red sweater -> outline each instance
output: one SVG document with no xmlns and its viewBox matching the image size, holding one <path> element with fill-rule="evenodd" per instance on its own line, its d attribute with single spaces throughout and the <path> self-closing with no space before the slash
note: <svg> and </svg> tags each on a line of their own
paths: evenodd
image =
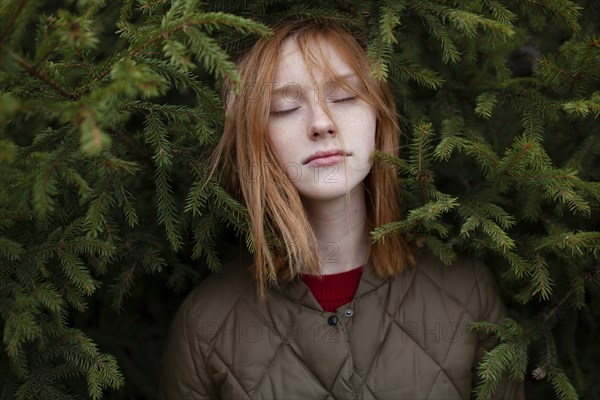
<svg viewBox="0 0 600 400">
<path fill-rule="evenodd" d="M 313 295 L 326 312 L 333 312 L 341 305 L 351 302 L 355 294 L 359 284 L 363 268 L 361 265 L 360 267 L 341 273 L 320 276 L 310 275 L 302 275 L 301 278 L 310 289 Z"/>
</svg>

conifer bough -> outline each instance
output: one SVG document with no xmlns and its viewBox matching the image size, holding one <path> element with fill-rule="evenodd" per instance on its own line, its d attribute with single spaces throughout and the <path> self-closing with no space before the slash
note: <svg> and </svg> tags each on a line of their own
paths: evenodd
<svg viewBox="0 0 600 400">
<path fill-rule="evenodd" d="M 207 182 L 207 155 L 222 128 L 223 108 L 217 93 L 222 80 L 240 84 L 233 58 L 260 36 L 269 36 L 268 24 L 289 17 L 344 25 L 367 45 L 373 78 L 390 80 L 402 116 L 403 142 L 401 159 L 375 153 L 375 163 L 396 167 L 404 201 L 405 218 L 377 228 L 370 234 L 374 242 L 399 232 L 449 264 L 460 253 L 469 253 L 485 262 L 496 272 L 511 318 L 501 325 L 478 323 L 470 328 L 495 333 L 501 340 L 477 368 L 476 398 L 489 399 L 502 373 L 525 380 L 529 398 L 600 398 L 593 376 L 600 353 L 594 334 L 598 320 L 600 237 L 599 231 L 600 176 L 600 81 L 600 7 L 592 1 L 532 0 L 515 2 L 484 0 L 461 2 L 404 0 L 375 2 L 351 0 L 324 2 L 251 1 L 133 0 L 40 1 L 24 0 L 0 3 L 0 308 L 3 350 L 0 354 L 0 398 L 154 398 L 161 345 L 170 316 L 184 294 L 208 272 L 218 270 L 236 237 L 252 252 L 246 209 L 214 181 Z"/>
</svg>

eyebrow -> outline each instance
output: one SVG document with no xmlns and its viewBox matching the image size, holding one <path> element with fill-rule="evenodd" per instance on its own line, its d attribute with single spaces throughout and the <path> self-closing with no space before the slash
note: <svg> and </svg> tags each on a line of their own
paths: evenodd
<svg viewBox="0 0 600 400">
<path fill-rule="evenodd" d="M 273 97 L 282 93 L 288 92 L 294 88 L 301 87 L 297 82 L 288 82 L 283 86 L 272 91 L 272 95 Z M 358 80 L 359 76 L 355 73 L 346 73 L 348 74 L 335 75 L 334 79 L 330 80 L 324 83 L 326 85 L 330 83 L 334 83 L 337 80 L 341 80 L 345 81 L 352 80 Z M 275 81 L 274 84 L 278 84 Z"/>
</svg>

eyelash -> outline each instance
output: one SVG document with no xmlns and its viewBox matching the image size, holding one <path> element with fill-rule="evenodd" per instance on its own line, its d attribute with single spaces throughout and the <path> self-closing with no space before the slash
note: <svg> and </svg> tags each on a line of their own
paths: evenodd
<svg viewBox="0 0 600 400">
<path fill-rule="evenodd" d="M 334 100 L 331 102 L 336 103 L 349 102 L 357 99 L 357 97 L 356 96 L 352 96 L 350 97 Z"/>
<path fill-rule="evenodd" d="M 287 109 L 289 110 L 271 111 L 270 113 L 271 115 L 278 116 L 284 115 L 292 112 L 300 108 L 301 107 L 295 107 L 297 108 Z"/>
</svg>

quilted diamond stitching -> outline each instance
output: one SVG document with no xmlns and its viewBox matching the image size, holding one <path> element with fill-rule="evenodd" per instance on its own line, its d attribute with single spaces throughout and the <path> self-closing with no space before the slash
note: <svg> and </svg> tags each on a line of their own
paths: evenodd
<svg viewBox="0 0 600 400">
<path fill-rule="evenodd" d="M 452 381 L 443 367 L 453 345 L 450 343 L 441 364 L 437 362 L 433 356 L 405 329 L 403 327 L 400 322 L 396 320 L 395 316 L 390 314 L 386 309 L 386 314 L 391 318 L 392 322 L 398 326 L 401 330 L 405 332 L 410 339 L 436 364 L 437 364 L 440 369 L 434 380 L 429 393 L 433 390 L 435 382 L 439 379 L 439 375 L 443 372 L 455 388 L 460 393 L 454 382 Z M 471 299 L 477 288 L 477 283 L 474 284 L 470 291 L 466 304 L 464 304 L 449 294 L 432 278 L 422 268 L 418 267 L 420 272 L 436 286 L 437 286 L 444 295 L 461 307 L 460 315 L 457 323 L 460 323 L 467 314 L 473 317 L 470 310 L 467 308 L 467 304 L 469 304 Z M 402 305 L 405 297 L 404 296 L 398 307 Z M 368 376 L 370 372 L 366 374 Z"/>
<path fill-rule="evenodd" d="M 444 368 L 445 363 L 453 345 L 455 344 L 451 343 L 448 347 L 448 348 L 444 357 L 441 364 L 437 364 L 440 366 L 440 370 L 437 375 L 435 380 L 434 380 L 429 392 L 428 393 L 427 398 L 430 395 L 442 371 L 443 371 L 446 376 L 455 388 L 459 394 L 461 392 L 460 391 L 456 386 L 453 380 L 448 377 L 448 375 Z M 460 316 L 458 320 L 462 321 L 466 313 L 466 308 L 463 307 Z M 469 300 L 470 298 L 472 294 L 470 294 L 469 296 Z M 426 352 L 424 349 L 423 350 Z"/>
<path fill-rule="evenodd" d="M 258 389 L 262 384 L 271 369 L 271 368 L 273 364 L 276 360 L 284 345 L 284 342 L 281 342 L 276 351 L 273 357 L 269 363 L 263 375 L 259 380 L 256 385 L 254 389 L 251 390 L 252 393 L 256 393 Z"/>
<path fill-rule="evenodd" d="M 388 323 L 388 327 L 385 334 L 383 339 L 378 348 L 370 364 L 366 374 L 365 375 L 362 379 L 361 385 L 359 386 L 358 391 L 359 393 L 363 386 L 367 386 L 366 381 L 373 368 L 373 366 L 375 362 L 379 356 L 383 347 L 387 340 L 392 325 Z"/>
<path fill-rule="evenodd" d="M 424 353 L 439 367 L 439 371 L 432 383 L 430 393 L 433 388 L 433 385 L 439 377 L 439 373 L 443 372 L 455 388 L 459 394 L 460 392 L 454 382 L 450 378 L 440 363 L 438 363 L 432 355 L 414 338 L 411 335 L 408 331 L 403 328 L 403 326 L 390 315 L 388 314 L 392 320 L 393 323 L 397 326 L 404 332 L 406 333 L 407 337 L 415 343 L 422 351 Z M 449 352 L 452 345 L 448 345 L 448 351 L 446 357 Z M 369 371 L 368 375 L 372 371 Z"/>
<path fill-rule="evenodd" d="M 212 339 L 207 343 L 211 348 L 214 344 L 220 336 L 222 332 L 223 327 L 225 326 L 234 310 L 236 310 L 238 304 L 249 287 L 245 290 L 240 292 L 237 298 L 228 311 L 224 318 L 222 318 L 221 322 L 216 331 Z M 252 306 L 250 309 L 254 311 Z"/>
<path fill-rule="evenodd" d="M 365 381 L 364 386 L 370 393 L 372 397 L 372 398 L 376 398 L 376 397 L 373 390 L 371 389 L 369 385 L 368 385 Z"/>
<path fill-rule="evenodd" d="M 224 361 L 223 359 L 213 347 L 213 351 L 212 350 L 211 355 L 215 355 L 221 362 L 223 366 L 227 369 L 228 373 L 228 377 L 232 377 L 239 387 L 246 395 L 248 399 L 254 398 L 250 396 L 250 395 L 244 388 L 238 380 L 234 373 L 233 372 L 227 365 Z"/>
<path fill-rule="evenodd" d="M 269 366 L 258 384 L 252 392 L 257 392 L 260 386 L 264 381 L 271 371 L 271 367 L 280 355 L 282 353 L 281 350 L 284 346 L 287 346 L 291 353 L 296 359 L 304 368 L 325 391 L 331 394 L 331 389 L 327 389 L 325 385 L 312 371 L 295 351 L 283 337 L 284 336 L 277 329 L 273 330 L 277 333 L 277 335 L 282 342 L 273 358 L 269 364 Z M 338 375 L 339 377 L 339 370 Z"/>
<path fill-rule="evenodd" d="M 449 293 L 434 279 L 427 273 L 425 269 L 424 269 L 419 266 L 419 271 L 431 282 L 440 289 L 441 292 L 455 303 L 461 306 L 461 308 L 469 313 L 471 317 L 475 318 L 467 306 L 470 303 L 472 295 L 477 288 L 477 283 L 476 281 L 470 291 L 467 301 L 464 303 L 457 299 L 450 293 Z"/>
</svg>

